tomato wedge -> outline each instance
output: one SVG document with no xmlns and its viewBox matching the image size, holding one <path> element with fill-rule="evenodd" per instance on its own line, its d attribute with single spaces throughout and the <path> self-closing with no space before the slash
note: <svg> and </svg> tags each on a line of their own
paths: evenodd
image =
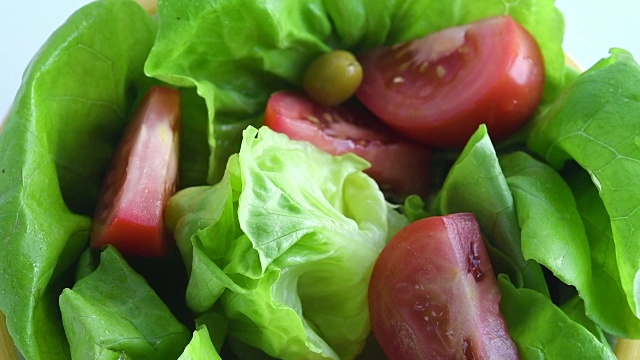
<svg viewBox="0 0 640 360">
<path fill-rule="evenodd" d="M 462 148 L 481 123 L 486 124 L 490 135 L 495 141 L 503 140 L 523 126 L 535 111 L 541 99 L 544 82 L 544 67 L 542 55 L 535 39 L 510 16 L 505 15 L 482 20 L 466 25 L 444 29 L 420 39 L 390 47 L 378 48 L 359 57 L 363 70 L 363 81 L 357 92 L 358 98 L 374 113 L 395 130 L 419 142 L 438 147 L 456 149 Z"/>
<path fill-rule="evenodd" d="M 401 197 L 412 194 L 427 196 L 431 149 L 402 137 L 383 124 L 358 102 L 350 102 L 337 106 L 326 106 L 320 105 L 304 94 L 283 91 L 272 94 L 268 102 L 263 123 L 273 130 L 288 135 L 291 139 L 308 141 L 324 151 L 334 155 L 340 155 L 350 152 L 354 153 L 370 162 L 371 166 L 366 172 L 377 181 L 380 187 L 387 195 Z"/>
<path fill-rule="evenodd" d="M 444 216 L 426 218 L 410 224 L 395 235 L 381 253 L 375 264 L 370 281 L 368 298 L 373 331 L 388 359 L 498 359 L 505 360 L 518 358 L 517 350 L 509 335 L 499 309 L 501 294 L 474 215 L 467 212 Z"/>
<path fill-rule="evenodd" d="M 134 117 L 126 129 L 114 154 L 103 185 L 102 193 L 95 212 L 91 236 L 91 245 L 97 249 L 109 244 L 114 246 L 123 254 L 134 256 L 162 256 L 168 254 L 170 237 L 164 223 L 163 212 L 169 198 L 176 190 L 179 145 L 178 141 L 180 122 L 180 93 L 174 89 L 160 86 L 151 88 Z"/>
</svg>

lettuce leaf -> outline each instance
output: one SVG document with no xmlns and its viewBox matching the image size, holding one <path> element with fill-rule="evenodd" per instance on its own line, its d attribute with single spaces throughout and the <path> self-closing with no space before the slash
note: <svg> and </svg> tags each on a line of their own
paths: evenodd
<svg viewBox="0 0 640 360">
<path fill-rule="evenodd" d="M 247 128 L 239 155 L 231 156 L 223 180 L 214 186 L 185 189 L 171 199 L 167 213 L 191 275 L 186 301 L 198 311 L 204 311 L 219 300 L 228 318 L 228 335 L 278 358 L 353 358 L 361 351 L 370 330 L 366 297 L 370 272 L 377 256 L 395 230 L 401 227 L 397 223 L 399 215 L 389 217 L 388 212 L 394 212 L 373 180 L 361 171 L 369 164 L 352 154 L 334 158 L 305 142 L 294 141 L 267 128 Z"/>
<path fill-rule="evenodd" d="M 601 61 L 574 80 L 555 103 L 538 119 L 529 137 L 529 147 L 558 169 L 569 161 L 574 161 L 587 171 L 599 195 L 610 222 L 614 245 L 607 245 L 608 250 L 614 250 L 618 271 L 610 274 L 614 278 L 618 276 L 629 307 L 636 317 L 640 316 L 640 261 L 640 235 L 637 230 L 640 225 L 640 194 L 637 190 L 640 186 L 640 148 L 638 142 L 637 116 L 640 112 L 640 67 L 628 52 L 613 49 L 610 57 Z"/>
<path fill-rule="evenodd" d="M 620 272 L 616 258 L 615 243 L 608 214 L 595 186 L 587 172 L 574 164 L 563 171 L 564 176 L 573 191 L 577 206 L 584 225 L 591 249 L 591 257 L 594 279 L 594 283 L 598 284 L 598 296 L 594 296 L 594 302 L 600 303 L 600 307 L 605 311 L 606 316 L 595 316 L 591 314 L 592 319 L 608 332 L 623 338 L 638 338 L 639 320 L 634 314 L 626 299 L 626 295 L 620 279 Z"/>
<path fill-rule="evenodd" d="M 104 169 L 138 93 L 147 85 L 141 68 L 155 38 L 156 24 L 139 5 L 131 1 L 113 0 L 95 2 L 77 11 L 45 43 L 29 66 L 0 137 L 0 241 L 2 245 L 0 256 L 0 308 L 7 317 L 7 326 L 19 349 L 27 359 L 69 358 L 70 351 L 62 326 L 58 297 L 63 287 L 73 285 L 73 266 L 87 242 L 90 220 L 88 216 L 93 210 Z"/>
<path fill-rule="evenodd" d="M 72 359 L 120 359 L 124 357 L 132 359 L 175 359 L 182 351 L 189 341 L 189 330 L 175 318 L 169 309 L 151 288 L 141 275 L 136 273 L 113 247 L 109 247 L 100 254 L 100 263 L 96 270 L 76 283 L 72 289 L 65 289 L 60 296 L 60 304 L 65 332 L 70 343 Z"/>
<path fill-rule="evenodd" d="M 179 360 L 221 360 L 221 358 L 213 344 L 206 326 L 202 325 L 194 331 L 192 339 L 178 359 Z"/>
<path fill-rule="evenodd" d="M 310 62 L 320 54 L 334 48 L 348 49 L 357 54 L 372 48 L 417 38 L 449 26 L 459 25 L 490 16 L 510 14 L 531 32 L 538 41 L 545 60 L 546 78 L 546 99 L 554 97 L 563 84 L 565 68 L 562 47 L 564 19 L 552 0 L 530 0 L 506 2 L 502 0 L 460 0 L 450 1 L 408 0 L 377 1 L 359 0 L 346 1 L 336 0 L 261 0 L 248 2 L 239 0 L 182 0 L 160 1 L 158 6 L 159 34 L 145 67 L 146 74 L 175 85 L 196 87 L 199 94 L 206 100 L 209 113 L 208 135 L 211 152 L 209 172 L 209 181 L 213 183 L 221 179 L 228 156 L 238 150 L 242 130 L 248 125 L 259 126 L 267 98 L 274 90 L 299 87 L 303 73 Z"/>
<path fill-rule="evenodd" d="M 440 214 L 449 214 L 459 212 L 474 212 L 483 233 L 487 238 L 491 254 L 498 252 L 504 255 L 500 257 L 493 256 L 492 260 L 500 268 L 510 268 L 514 266 L 520 274 L 509 274 L 512 279 L 522 279 L 524 286 L 549 296 L 547 285 L 540 265 L 536 262 L 525 258 L 522 251 L 521 238 L 521 231 L 512 194 L 499 162 L 496 151 L 487 132 L 486 126 L 481 125 L 472 137 L 452 167 L 435 201 L 435 211 Z M 511 264 L 504 264 L 505 257 L 510 260 Z"/>
<path fill-rule="evenodd" d="M 579 296 L 575 296 L 561 305 L 562 311 L 572 320 L 580 324 L 597 338 L 602 344 L 611 344 L 607 336 L 600 326 L 587 316 L 583 300 Z"/>
<path fill-rule="evenodd" d="M 583 223 L 580 212 L 596 219 L 603 219 L 609 228 L 608 217 L 601 204 L 595 188 L 584 172 L 574 167 L 567 175 L 572 179 L 571 188 L 554 169 L 524 153 L 518 152 L 502 157 L 501 163 L 514 199 L 520 224 L 522 228 L 522 251 L 526 259 L 533 259 L 547 268 L 565 284 L 575 287 L 584 303 L 586 315 L 607 332 L 624 338 L 637 338 L 640 334 L 640 320 L 632 312 L 625 299 L 625 294 L 622 288 L 615 263 L 614 242 L 609 232 L 600 232 L 594 236 L 588 237 L 587 227 Z M 580 211 L 574 197 L 574 193 L 580 196 Z"/>
<path fill-rule="evenodd" d="M 608 344 L 602 342 L 581 324 L 573 320 L 559 308 L 547 297 L 531 289 L 515 287 L 504 274 L 498 277 L 502 295 L 501 311 L 505 319 L 511 335 L 516 343 L 520 356 L 524 359 L 589 359 L 598 360 L 609 359 L 614 360 L 616 357 Z"/>
</svg>

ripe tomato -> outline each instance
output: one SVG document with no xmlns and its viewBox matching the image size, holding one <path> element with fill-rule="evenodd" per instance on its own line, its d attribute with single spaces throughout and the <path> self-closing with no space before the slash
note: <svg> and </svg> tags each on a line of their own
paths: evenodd
<svg viewBox="0 0 640 360">
<path fill-rule="evenodd" d="M 103 190 L 95 213 L 91 235 L 91 246 L 100 248 L 108 244 L 115 246 L 122 254 L 140 256 L 161 256 L 167 254 L 169 247 L 169 235 L 164 223 L 163 212 L 170 196 L 175 192 L 177 179 L 178 153 L 178 138 L 180 122 L 180 95 L 177 90 L 165 87 L 154 87 L 149 92 L 127 128 L 114 154 L 103 185 Z"/>
<path fill-rule="evenodd" d="M 339 155 L 351 152 L 356 154 L 370 162 L 371 166 L 366 172 L 377 181 L 382 190 L 388 194 L 402 197 L 411 194 L 417 194 L 425 196 L 428 192 L 428 178 L 431 150 L 427 147 L 415 143 L 400 136 L 384 125 L 372 114 L 357 102 L 347 103 L 332 107 L 319 105 L 305 95 L 284 91 L 274 93 L 270 98 L 266 108 L 264 124 L 275 131 L 283 133 L 295 140 L 305 140 L 324 151 L 334 155 Z"/>
<path fill-rule="evenodd" d="M 499 141 L 514 133 L 528 120 L 536 109 L 541 98 L 544 82 L 544 67 L 541 52 L 534 38 L 510 16 L 499 16 L 456 27 L 448 28 L 419 39 L 391 47 L 379 48 L 365 54 L 359 58 L 363 68 L 363 81 L 357 92 L 358 98 L 374 113 L 390 126 L 399 132 L 422 143 L 445 148 L 462 148 L 481 123 L 485 123 L 492 138 Z"/>
<path fill-rule="evenodd" d="M 516 359 L 518 355 L 499 310 L 501 294 L 474 215 L 466 213 L 422 219 L 407 226 L 395 235 L 381 253 L 374 267 L 370 281 L 368 298 L 373 331 L 388 359 L 502 359 Z"/>
</svg>

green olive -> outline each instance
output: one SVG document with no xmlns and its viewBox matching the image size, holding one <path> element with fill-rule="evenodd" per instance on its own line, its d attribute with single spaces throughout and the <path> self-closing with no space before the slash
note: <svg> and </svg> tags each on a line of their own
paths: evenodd
<svg viewBox="0 0 640 360">
<path fill-rule="evenodd" d="M 330 106 L 334 106 L 339 104 L 350 98 L 355 92 L 361 83 L 363 74 L 361 65 L 357 60 L 354 55 L 347 51 L 341 50 L 335 50 L 324 54 L 317 58 L 307 69 L 303 79 L 303 87 L 309 96 L 322 105 Z"/>
</svg>

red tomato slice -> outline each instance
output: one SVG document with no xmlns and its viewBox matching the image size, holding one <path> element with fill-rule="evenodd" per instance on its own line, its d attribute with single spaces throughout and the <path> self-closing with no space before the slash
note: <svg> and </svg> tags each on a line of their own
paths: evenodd
<svg viewBox="0 0 640 360">
<path fill-rule="evenodd" d="M 170 235 L 165 227 L 163 214 L 167 201 L 176 190 L 178 159 L 178 138 L 180 122 L 180 95 L 177 90 L 165 87 L 154 87 L 148 93 L 133 119 L 126 129 L 114 154 L 104 182 L 102 194 L 96 209 L 91 236 L 91 245 L 98 249 L 108 244 L 114 246 L 123 254 L 137 256 L 162 256 L 168 253 Z"/>
<path fill-rule="evenodd" d="M 501 294 L 474 215 L 466 213 L 422 219 L 409 225 L 395 235 L 381 253 L 374 267 L 370 282 L 368 298 L 373 331 L 388 359 L 417 359 L 516 359 L 518 355 L 499 310 Z"/>
<path fill-rule="evenodd" d="M 363 81 L 357 92 L 358 98 L 374 113 L 390 126 L 406 136 L 429 145 L 446 148 L 462 148 L 481 123 L 486 124 L 490 135 L 497 142 L 512 134 L 524 125 L 536 109 L 541 99 L 544 82 L 544 67 L 542 55 L 534 38 L 510 16 L 499 16 L 457 27 L 449 28 L 420 39 L 390 47 L 376 49 L 359 57 L 364 72 Z"/>
<path fill-rule="evenodd" d="M 283 91 L 274 93 L 269 100 L 265 114 L 264 124 L 275 131 L 283 133 L 295 140 L 305 140 L 324 151 L 334 155 L 340 155 L 350 152 L 354 153 L 370 162 L 371 166 L 366 172 L 377 181 L 382 190 L 388 194 L 402 197 L 411 194 L 418 194 L 424 196 L 428 193 L 428 179 L 431 150 L 427 147 L 415 143 L 400 136 L 384 125 L 372 114 L 358 103 L 354 102 L 332 107 L 317 104 L 306 95 Z"/>
</svg>

